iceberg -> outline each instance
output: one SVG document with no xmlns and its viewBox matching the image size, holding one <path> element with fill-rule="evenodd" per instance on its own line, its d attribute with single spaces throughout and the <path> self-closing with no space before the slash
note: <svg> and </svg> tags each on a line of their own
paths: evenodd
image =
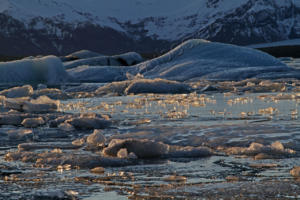
<svg viewBox="0 0 300 200">
<path fill-rule="evenodd" d="M 269 74 L 273 74 L 277 78 L 276 73 L 285 74 L 285 78 L 299 77 L 300 72 L 294 69 L 289 67 L 274 57 L 261 51 L 239 46 L 214 42 L 198 39 L 193 39 L 185 42 L 169 52 L 159 57 L 139 64 L 135 66 L 137 71 L 135 73 L 140 73 L 146 78 L 160 78 L 172 80 L 183 81 L 194 79 L 223 80 L 242 80 L 247 78 L 264 77 L 263 74 L 267 74 L 268 79 L 273 77 Z"/>
<path fill-rule="evenodd" d="M 65 70 L 61 61 L 58 57 L 54 56 L 47 56 L 40 58 L 27 58 L 20 60 L 8 62 L 0 62 L 0 83 L 42 83 L 55 84 L 62 83 L 67 81 L 71 78 Z"/>
</svg>

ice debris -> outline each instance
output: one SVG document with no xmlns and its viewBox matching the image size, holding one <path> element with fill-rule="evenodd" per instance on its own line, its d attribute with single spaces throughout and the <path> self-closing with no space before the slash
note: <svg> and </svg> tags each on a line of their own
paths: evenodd
<svg viewBox="0 0 300 200">
<path fill-rule="evenodd" d="M 54 112 L 58 110 L 60 104 L 60 100 L 53 100 L 46 96 L 41 96 L 36 99 L 30 99 L 29 97 L 15 98 L 8 98 L 2 97 L 2 101 L 3 105 L 4 108 L 10 110 L 10 109 L 22 112 L 35 113 L 43 113 Z"/>
<path fill-rule="evenodd" d="M 187 146 L 183 147 L 177 146 L 171 146 L 170 144 L 169 149 L 169 151 L 167 155 L 166 155 L 167 157 L 176 158 L 190 158 L 203 157 L 207 157 L 213 155 L 212 150 L 206 147 L 195 147 Z"/>
<path fill-rule="evenodd" d="M 153 79 L 155 80 L 147 79 L 138 79 L 136 80 L 129 80 L 120 82 L 116 82 L 110 83 L 104 86 L 97 89 L 96 91 L 96 95 L 112 94 L 123 95 L 131 94 L 150 93 L 170 93 L 174 94 L 181 93 L 188 93 L 192 91 L 192 90 L 189 85 L 182 83 L 161 79 Z"/>
<path fill-rule="evenodd" d="M 126 149 L 128 153 L 134 152 L 133 153 L 139 158 L 157 158 L 168 153 L 169 146 L 161 142 L 156 142 L 151 140 L 145 139 L 123 139 L 125 140 L 119 139 L 113 139 L 109 144 L 103 151 L 105 155 L 117 157 L 119 153 L 120 155 L 124 155 L 124 152 L 119 152 L 122 149 Z"/>
<path fill-rule="evenodd" d="M 23 106 L 22 108 L 25 112 L 34 113 L 43 113 L 54 112 L 58 110 L 60 103 L 61 102 L 57 100 L 53 100 L 46 96 L 41 96 L 36 99 L 33 99 L 29 101 L 25 101 Z"/>
<path fill-rule="evenodd" d="M 27 115 L 12 113 L 13 114 L 9 113 L 1 113 L 0 116 L 0 125 L 12 125 L 17 126 L 21 125 L 21 124 L 24 119 L 30 117 Z"/>
<path fill-rule="evenodd" d="M 93 173 L 98 174 L 103 174 L 105 171 L 106 170 L 102 167 L 96 167 L 90 170 L 92 174 Z"/>
<path fill-rule="evenodd" d="M 37 117 L 39 118 L 27 118 L 23 120 L 21 124 L 25 127 L 28 128 L 35 128 L 39 126 L 44 125 L 45 123 L 44 119 L 41 117 Z"/>
<path fill-rule="evenodd" d="M 41 190 L 34 190 L 28 199 L 37 199 L 54 200 L 76 200 L 79 198 L 75 197 L 79 194 L 76 192 L 71 190 L 67 191 L 59 190 L 42 189 L 44 190 L 39 189 Z"/>
<path fill-rule="evenodd" d="M 1 97 L 1 100 L 4 108 L 10 110 L 23 111 L 23 107 L 25 103 L 26 102 L 30 101 L 30 98 L 29 97 L 15 98 L 9 98 Z"/>
<path fill-rule="evenodd" d="M 85 154 L 67 153 L 63 151 L 58 151 L 54 150 L 52 151 L 36 152 L 26 151 L 28 150 L 32 150 L 35 146 L 31 146 L 26 149 L 21 149 L 21 151 L 14 152 L 10 152 L 5 155 L 5 160 L 10 161 L 21 161 L 26 163 L 28 162 L 33 163 L 37 167 L 43 167 L 50 166 L 55 167 L 67 165 L 72 169 L 74 168 L 79 169 L 77 168 L 86 169 L 92 169 L 98 167 L 116 167 L 129 165 L 136 164 L 136 160 L 132 159 L 124 159 L 108 157 L 102 157 L 101 155 L 93 154 Z M 36 147 L 47 147 L 45 146 L 36 146 L 35 149 L 41 149 Z M 50 144 L 48 144 L 47 149 L 51 149 Z"/>
<path fill-rule="evenodd" d="M 43 149 L 77 149 L 78 147 L 68 142 L 64 143 L 46 142 L 41 142 L 37 143 L 22 143 L 18 145 L 18 149 L 21 151 L 29 151 Z"/>
<path fill-rule="evenodd" d="M 74 117 L 70 119 L 65 121 L 66 122 L 70 124 L 77 129 L 81 129 L 85 130 L 92 129 L 103 129 L 107 128 L 111 126 L 111 121 L 108 120 L 99 115 L 93 113 L 90 113 L 86 114 L 82 114 L 82 115 L 78 117 Z"/>
<path fill-rule="evenodd" d="M 31 96 L 33 93 L 33 89 L 31 85 L 23 85 L 25 86 L 18 87 L 14 87 L 9 89 L 3 90 L 0 92 L 0 95 L 4 96 L 8 98 L 12 98 L 27 97 Z"/>
<path fill-rule="evenodd" d="M 88 145 L 97 147 L 98 146 L 104 146 L 105 144 L 106 139 L 104 135 L 102 134 L 100 130 L 95 129 L 94 132 L 87 137 L 86 141 Z"/>
<path fill-rule="evenodd" d="M 296 153 L 294 150 L 285 148 L 281 142 L 277 141 L 269 145 L 265 145 L 258 143 L 254 143 L 256 142 L 251 143 L 249 147 L 239 147 L 219 148 L 219 150 L 222 150 L 231 155 L 241 155 L 252 156 L 256 159 L 269 159 L 280 158 L 288 156 L 290 156 Z"/>
<path fill-rule="evenodd" d="M 294 177 L 300 177 L 300 167 L 299 166 L 295 166 L 291 171 L 290 169 L 290 174 Z"/>
<path fill-rule="evenodd" d="M 34 92 L 31 97 L 33 98 L 37 98 L 41 96 L 46 96 L 50 98 L 50 99 L 59 100 L 65 100 L 71 98 L 68 94 L 59 89 L 55 88 L 43 88 L 45 89 L 41 89 L 34 91 Z"/>
<path fill-rule="evenodd" d="M 186 182 L 187 180 L 188 179 L 184 176 L 172 175 L 164 178 L 164 181 L 171 182 Z"/>
<path fill-rule="evenodd" d="M 150 93 L 158 93 L 169 94 L 188 93 L 192 90 L 191 89 L 187 84 L 179 83 L 180 82 L 166 80 L 160 79 L 148 80 L 150 79 L 139 79 L 137 80 L 133 80 L 131 84 L 125 89 L 124 93 L 127 94 L 131 94 Z"/>
<path fill-rule="evenodd" d="M 33 135 L 33 130 L 31 129 L 17 128 L 19 129 L 1 129 L 0 132 L 2 134 L 1 132 L 3 131 L 8 137 L 11 140 L 23 140 L 31 138 Z"/>
<path fill-rule="evenodd" d="M 66 132 L 70 132 L 75 131 L 75 128 L 70 124 L 65 122 L 58 125 L 58 127 L 59 129 Z"/>
</svg>

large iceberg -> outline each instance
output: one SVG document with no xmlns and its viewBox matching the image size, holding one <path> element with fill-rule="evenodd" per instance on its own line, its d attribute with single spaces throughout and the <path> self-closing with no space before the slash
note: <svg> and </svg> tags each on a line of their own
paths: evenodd
<svg viewBox="0 0 300 200">
<path fill-rule="evenodd" d="M 70 77 L 65 70 L 63 65 L 61 61 L 58 57 L 52 56 L 48 56 L 40 58 L 27 58 L 20 60 L 8 62 L 0 62 L 0 83 L 40 83 L 55 84 L 64 82 L 70 80 Z"/>
<path fill-rule="evenodd" d="M 300 77 L 300 72 L 287 66 L 272 56 L 257 50 L 228 44 L 211 42 L 199 39 L 193 39 L 185 42 L 169 52 L 157 58 L 136 65 L 136 71 L 130 73 L 138 73 L 142 74 L 147 78 L 161 78 L 180 81 L 185 81 L 193 79 L 228 80 L 240 80 L 255 77 L 264 77 L 263 74 L 268 74 L 267 78 L 271 78 L 270 73 L 275 74 L 279 71 L 281 75 L 287 73 L 288 75 L 284 77 Z"/>
</svg>

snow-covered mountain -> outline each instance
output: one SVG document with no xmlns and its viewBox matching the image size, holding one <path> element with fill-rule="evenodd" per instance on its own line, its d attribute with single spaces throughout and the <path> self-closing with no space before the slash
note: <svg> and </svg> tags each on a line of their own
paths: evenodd
<svg viewBox="0 0 300 200">
<path fill-rule="evenodd" d="M 189 38 L 201 38 L 211 40 L 244 45 L 254 43 L 271 42 L 296 38 L 300 38 L 300 0 L 0 0 L 0 54 L 16 55 L 21 54 L 65 54 L 80 49 L 88 49 L 104 53 L 118 53 L 130 50 L 149 53 L 167 49 L 171 46 Z"/>
</svg>

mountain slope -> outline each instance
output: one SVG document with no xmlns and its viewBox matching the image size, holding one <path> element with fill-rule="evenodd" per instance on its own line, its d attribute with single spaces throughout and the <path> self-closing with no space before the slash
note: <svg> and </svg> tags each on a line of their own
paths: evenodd
<svg viewBox="0 0 300 200">
<path fill-rule="evenodd" d="M 133 50 L 141 52 L 155 52 L 166 49 L 173 45 L 190 38 L 201 38 L 216 41 L 238 44 L 247 44 L 290 39 L 300 37 L 300 1 L 286 0 L 192 0 L 110 0 L 1 0 L 0 5 L 0 42 L 5 45 L 0 48 L 0 54 L 15 55 L 27 54 L 65 54 L 80 49 L 88 49 L 109 54 Z"/>
</svg>

